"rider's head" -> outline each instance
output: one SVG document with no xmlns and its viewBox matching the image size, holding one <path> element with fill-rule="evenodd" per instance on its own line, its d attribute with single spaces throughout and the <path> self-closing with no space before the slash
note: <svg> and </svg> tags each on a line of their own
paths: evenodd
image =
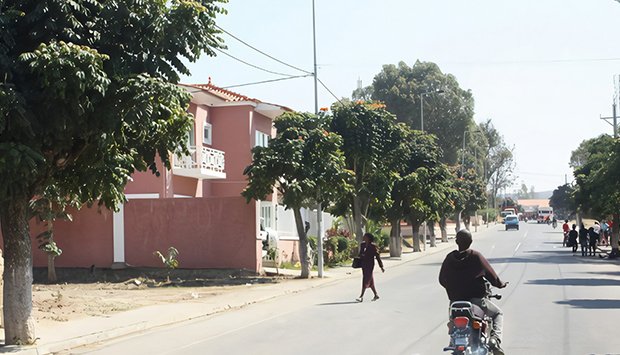
<svg viewBox="0 0 620 355">
<path fill-rule="evenodd" d="M 565 223 L 568 223 L 568 219 L 567 220 L 566 218 Z"/>
<path fill-rule="evenodd" d="M 467 230 L 465 229 L 461 229 L 463 230 L 458 231 L 456 235 L 456 242 L 460 251 L 462 251 L 467 250 L 470 246 L 472 242 L 472 237 L 471 233 Z"/>
</svg>

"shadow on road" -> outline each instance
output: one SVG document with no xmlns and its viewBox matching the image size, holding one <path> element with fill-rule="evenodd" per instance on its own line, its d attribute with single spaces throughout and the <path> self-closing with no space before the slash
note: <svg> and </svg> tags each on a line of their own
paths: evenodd
<svg viewBox="0 0 620 355">
<path fill-rule="evenodd" d="M 620 308 L 620 300 L 608 299 L 572 299 L 574 300 L 557 301 L 556 304 L 567 305 L 577 308 L 590 309 L 616 309 Z"/>
<path fill-rule="evenodd" d="M 604 271 L 598 272 L 600 271 L 595 272 L 591 271 L 590 272 L 586 272 L 590 274 L 601 275 L 618 276 L 620 276 L 620 271 Z"/>
<path fill-rule="evenodd" d="M 587 279 L 575 278 L 565 278 L 563 279 L 544 279 L 530 280 L 526 282 L 526 284 L 543 285 L 573 286 L 620 286 L 620 280 L 607 279 L 591 278 Z"/>
<path fill-rule="evenodd" d="M 361 302 L 353 301 L 344 301 L 342 302 L 334 302 L 317 304 L 317 306 L 330 306 L 339 305 L 352 304 L 356 304 Z"/>
</svg>

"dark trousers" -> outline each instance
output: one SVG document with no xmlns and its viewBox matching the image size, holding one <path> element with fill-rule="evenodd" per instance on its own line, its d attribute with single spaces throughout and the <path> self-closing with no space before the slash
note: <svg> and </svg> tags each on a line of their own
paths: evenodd
<svg viewBox="0 0 620 355">
<path fill-rule="evenodd" d="M 581 244 L 581 255 L 583 256 L 587 256 L 588 252 L 588 245 L 586 244 Z"/>
</svg>

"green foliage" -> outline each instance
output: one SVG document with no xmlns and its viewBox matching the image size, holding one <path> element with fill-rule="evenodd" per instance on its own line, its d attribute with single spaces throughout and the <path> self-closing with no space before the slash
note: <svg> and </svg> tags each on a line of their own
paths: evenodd
<svg viewBox="0 0 620 355">
<path fill-rule="evenodd" d="M 455 171 L 457 175 L 453 186 L 461 196 L 457 201 L 456 209 L 462 211 L 467 215 L 470 215 L 481 208 L 485 207 L 487 199 L 485 185 L 481 178 L 477 175 L 473 169 L 470 169 L 463 172 L 463 175 L 460 174 L 460 170 Z"/>
<path fill-rule="evenodd" d="M 450 74 L 444 74 L 435 63 L 417 61 L 411 68 L 405 62 L 400 62 L 396 65 L 384 65 L 382 71 L 376 75 L 373 81 L 372 99 L 384 102 L 390 112 L 394 113 L 400 121 L 415 129 L 421 129 L 420 94 L 440 89 L 444 90 L 444 94 L 435 94 L 425 95 L 423 99 L 424 109 L 424 129 L 438 137 L 439 145 L 444 153 L 443 161 L 451 165 L 456 164 L 464 132 L 473 124 L 474 102 L 471 91 L 461 89 L 455 77 Z"/>
<path fill-rule="evenodd" d="M 498 213 L 497 209 L 493 208 L 487 208 L 478 211 L 478 215 L 482 217 L 487 223 L 493 221 L 497 220 Z"/>
<path fill-rule="evenodd" d="M 273 192 L 274 186 L 282 194 L 282 201 L 286 208 L 300 208 L 311 201 L 328 204 L 345 191 L 348 185 L 349 175 L 343 170 L 344 164 L 344 158 L 340 150 L 341 138 L 336 134 L 327 131 L 329 116 L 317 116 L 307 113 L 298 113 L 288 112 L 277 118 L 274 123 L 278 135 L 269 142 L 269 147 L 257 147 L 253 149 L 254 158 L 252 164 L 245 169 L 244 174 L 248 176 L 249 182 L 242 194 L 249 201 L 253 199 L 263 199 Z"/>
<path fill-rule="evenodd" d="M 346 167 L 353 175 L 353 184 L 352 191 L 347 195 L 341 195 L 334 212 L 342 215 L 351 213 L 355 223 L 355 230 L 356 238 L 361 239 L 361 232 L 364 221 L 369 215 L 371 210 L 383 211 L 389 207 L 389 196 L 394 177 L 394 164 L 396 160 L 396 153 L 401 141 L 401 131 L 396 123 L 396 118 L 386 110 L 383 104 L 359 101 L 354 103 L 335 104 L 333 108 L 333 118 L 331 124 L 331 130 L 342 137 L 342 150 L 344 154 Z"/>
<path fill-rule="evenodd" d="M 575 188 L 568 184 L 564 185 L 558 186 L 558 188 L 554 190 L 552 195 L 549 201 L 549 205 L 554 208 L 554 214 L 567 218 L 572 215 L 576 213 Z"/>
<path fill-rule="evenodd" d="M 587 160 L 581 162 L 580 166 L 574 170 L 576 184 L 575 199 L 579 210 L 594 217 L 605 216 L 620 212 L 620 141 L 607 135 L 602 135 L 595 139 L 583 142 L 579 149 L 584 148 L 587 158 Z"/>
<path fill-rule="evenodd" d="M 179 267 L 179 263 L 178 258 L 179 253 L 177 249 L 173 247 L 169 247 L 168 250 L 168 254 L 169 255 L 165 256 L 159 251 L 155 251 L 154 254 L 156 256 L 160 259 L 163 265 L 169 269 L 175 269 Z"/>
<path fill-rule="evenodd" d="M 169 152 L 175 151 L 193 122 L 187 110 L 190 94 L 174 85 L 180 74 L 189 74 L 179 56 L 194 62 L 203 51 L 212 56 L 216 48 L 224 48 L 214 24 L 215 15 L 226 12 L 217 5 L 226 0 L 180 1 L 112 1 L 78 0 L 73 1 L 31 0 L 0 4 L 0 23 L 3 27 L 3 35 L 0 39 L 0 76 L 4 79 L 0 86 L 0 205 L 15 198 L 28 199 L 41 194 L 48 186 L 54 186 L 63 196 L 81 203 L 98 202 L 112 208 L 124 200 L 123 189 L 133 171 L 150 169 L 156 173 L 155 156 L 159 155 L 169 167 Z"/>
</svg>

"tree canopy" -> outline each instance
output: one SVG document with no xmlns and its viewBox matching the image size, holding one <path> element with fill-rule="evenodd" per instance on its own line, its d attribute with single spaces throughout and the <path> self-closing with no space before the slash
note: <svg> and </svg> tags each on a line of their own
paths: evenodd
<svg viewBox="0 0 620 355">
<path fill-rule="evenodd" d="M 279 194 L 271 198 L 280 197 L 285 207 L 294 211 L 296 226 L 300 240 L 299 253 L 302 267 L 301 278 L 309 278 L 311 264 L 308 252 L 308 241 L 301 214 L 301 208 L 313 205 L 317 202 L 327 205 L 334 201 L 341 195 L 347 192 L 349 175 L 344 169 L 345 159 L 340 149 L 342 142 L 341 136 L 328 131 L 330 118 L 325 115 L 316 116 L 308 113 L 284 113 L 273 122 L 278 134 L 270 141 L 267 147 L 256 146 L 253 150 L 253 162 L 243 173 L 248 176 L 249 182 L 242 194 L 247 200 L 256 199 L 261 200 L 272 194 L 275 188 Z"/>
<path fill-rule="evenodd" d="M 435 63 L 418 61 L 411 67 L 402 61 L 395 65 L 384 65 L 382 71 L 375 76 L 372 85 L 372 99 L 384 102 L 388 111 L 394 113 L 399 121 L 406 123 L 415 129 L 421 129 L 421 114 L 420 105 L 424 104 L 424 130 L 437 136 L 437 143 L 443 152 L 442 161 L 450 165 L 456 164 L 464 133 L 473 123 L 474 101 L 471 91 L 462 89 L 454 76 L 450 74 L 444 74 Z M 425 93 L 431 93 L 424 96 L 420 102 L 420 96 Z M 443 93 L 432 93 L 442 89 Z"/>
<path fill-rule="evenodd" d="M 27 220 L 29 201 L 43 194 L 50 185 L 66 200 L 81 203 L 99 203 L 111 208 L 124 201 L 123 189 L 134 170 L 157 172 L 155 160 L 158 156 L 169 168 L 171 151 L 175 151 L 184 140 L 193 119 L 187 111 L 190 95 L 175 85 L 180 75 L 190 73 L 181 58 L 194 62 L 205 51 L 209 56 L 223 46 L 214 22 L 217 15 L 225 13 L 219 4 L 227 0 L 180 1 L 102 0 L 26 0 L 22 1 L 3 1 L 0 5 L 0 74 L 4 80 L 0 84 L 0 218 L 4 243 L 5 265 L 4 310 L 7 344 L 32 343 L 35 338 L 31 312 L 32 263 Z"/>
</svg>

